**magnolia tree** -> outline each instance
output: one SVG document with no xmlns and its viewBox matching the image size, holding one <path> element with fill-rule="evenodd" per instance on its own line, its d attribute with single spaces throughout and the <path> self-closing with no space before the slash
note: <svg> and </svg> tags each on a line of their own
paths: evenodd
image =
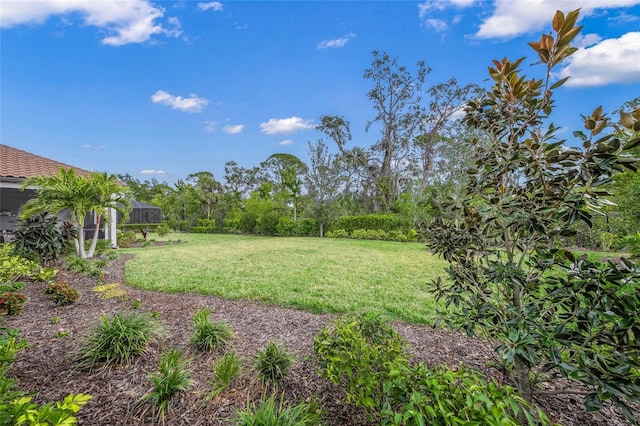
<svg viewBox="0 0 640 426">
<path fill-rule="evenodd" d="M 428 230 L 430 247 L 449 262 L 447 281 L 440 279 L 433 283 L 435 294 L 447 302 L 450 325 L 463 328 L 470 334 L 482 333 L 496 343 L 497 351 L 522 396 L 529 401 L 543 389 L 538 383 L 561 375 L 581 383 L 560 390 L 582 395 L 587 410 L 600 410 L 603 401 L 611 400 L 630 418 L 634 418 L 626 402 L 640 402 L 640 268 L 628 260 L 601 262 L 574 254 L 562 246 L 563 237 L 572 236 L 577 221 L 590 226 L 592 218 L 607 202 L 604 186 L 616 172 L 636 168 L 636 160 L 624 153 L 639 144 L 640 110 L 623 114 L 619 123 L 615 123 L 599 108 L 584 118 L 585 131 L 575 131 L 572 143 L 557 138 L 557 128 L 549 122 L 554 107 L 553 92 L 568 80 L 553 81 L 553 70 L 577 49 L 570 45 L 582 28 L 577 25 L 578 11 L 567 13 L 557 12 L 553 19 L 553 32 L 530 44 L 545 69 L 544 78 L 527 78 L 519 68 L 524 59 L 494 61 L 488 72 L 494 86 L 480 98 L 468 104 L 464 123 L 488 136 L 488 146 L 478 144 L 475 149 L 476 163 L 469 171 L 470 181 L 465 195 L 449 203 L 447 214 L 433 223 Z"/>
</svg>

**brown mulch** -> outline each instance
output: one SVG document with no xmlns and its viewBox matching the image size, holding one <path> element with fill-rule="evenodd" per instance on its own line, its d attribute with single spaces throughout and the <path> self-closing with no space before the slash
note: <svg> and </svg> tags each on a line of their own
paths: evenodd
<svg viewBox="0 0 640 426">
<path fill-rule="evenodd" d="M 81 425 L 143 425 L 156 423 L 146 405 L 139 403 L 140 398 L 152 389 L 147 376 L 156 370 L 161 352 L 169 348 L 179 348 L 189 353 L 191 384 L 188 391 L 173 399 L 171 410 L 164 419 L 166 425 L 216 425 L 231 424 L 230 419 L 236 411 L 270 391 L 256 379 L 250 365 L 257 352 L 273 339 L 283 343 L 296 360 L 288 378 L 279 386 L 287 400 L 299 402 L 315 398 L 323 407 L 327 425 L 369 425 L 361 411 L 345 404 L 343 393 L 317 376 L 312 354 L 313 336 L 331 320 L 331 315 L 321 315 L 244 300 L 230 300 L 195 294 L 172 294 L 146 291 L 125 287 L 124 264 L 132 255 L 123 255 L 105 268 L 104 284 L 121 283 L 128 297 L 101 298 L 94 290 L 98 279 L 63 270 L 56 279 L 67 282 L 80 291 L 82 297 L 73 305 L 60 307 L 44 294 L 45 283 L 28 282 L 24 292 L 29 298 L 22 316 L 6 318 L 5 326 L 19 329 L 31 346 L 19 353 L 9 375 L 19 380 L 19 387 L 28 392 L 37 392 L 35 402 L 60 400 L 70 393 L 87 393 L 94 397 L 77 415 Z M 150 347 L 147 353 L 126 366 L 88 369 L 78 365 L 77 354 L 83 344 L 83 338 L 101 315 L 132 309 L 138 299 L 141 312 L 157 312 L 166 329 L 166 336 Z M 432 365 L 443 363 L 454 366 L 463 363 L 504 381 L 503 373 L 489 366 L 494 365 L 492 348 L 481 340 L 472 340 L 457 332 L 397 322 L 393 326 L 411 344 L 411 353 L 418 359 Z M 244 375 L 229 389 L 208 402 L 203 402 L 211 387 L 211 365 L 221 354 L 204 354 L 193 350 L 188 343 L 191 331 L 191 316 L 200 307 L 210 307 L 213 319 L 226 322 L 234 332 L 233 349 L 247 361 Z M 610 406 L 597 413 L 586 413 L 577 397 L 553 395 L 536 400 L 553 421 L 566 425 L 624 425 L 629 424 Z"/>
</svg>

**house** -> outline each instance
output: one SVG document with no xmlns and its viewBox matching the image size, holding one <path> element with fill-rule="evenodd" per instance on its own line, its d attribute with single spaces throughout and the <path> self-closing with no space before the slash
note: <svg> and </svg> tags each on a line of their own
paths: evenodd
<svg viewBox="0 0 640 426">
<path fill-rule="evenodd" d="M 27 201 L 36 196 L 36 188 L 30 186 L 21 191 L 21 186 L 25 179 L 38 176 L 45 176 L 57 174 L 60 168 L 72 169 L 79 175 L 87 176 L 91 173 L 86 170 L 40 156 L 5 145 L 0 144 L 0 228 L 3 234 L 12 232 L 16 227 L 21 206 Z M 116 220 L 111 220 L 106 226 L 102 236 L 116 246 Z M 89 217 L 86 224 L 92 234 L 94 229 L 91 225 L 95 224 L 95 218 Z M 111 217 L 115 219 L 116 213 L 112 210 Z M 59 217 L 66 221 L 69 217 Z"/>
</svg>

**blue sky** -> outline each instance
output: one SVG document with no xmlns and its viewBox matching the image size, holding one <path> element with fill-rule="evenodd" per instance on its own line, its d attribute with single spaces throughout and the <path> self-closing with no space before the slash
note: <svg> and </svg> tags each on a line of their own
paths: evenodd
<svg viewBox="0 0 640 426">
<path fill-rule="evenodd" d="M 588 114 L 601 104 L 607 112 L 640 95 L 640 0 L 503 0 L 489 1 L 467 0 L 387 1 L 293 1 L 159 2 L 143 0 L 0 0 L 0 143 L 87 169 L 128 174 L 141 180 L 154 178 L 171 183 L 194 172 L 210 171 L 222 180 L 224 163 L 232 160 L 245 167 L 257 165 L 273 153 L 286 152 L 307 160 L 307 143 L 323 136 L 313 128 L 322 115 L 341 115 L 351 122 L 353 144 L 368 146 L 376 141 L 377 131 L 364 132 L 366 122 L 374 117 L 372 105 L 365 96 L 372 84 L 361 76 L 372 62 L 372 50 L 386 52 L 411 69 L 421 60 L 433 69 L 427 78 L 427 87 L 455 77 L 461 84 L 474 83 L 487 87 L 487 69 L 492 59 L 528 57 L 524 64 L 529 76 L 539 76 L 540 68 L 528 68 L 537 58 L 526 42 L 538 40 L 541 33 L 550 31 L 549 23 L 556 9 L 567 11 L 581 7 L 582 34 L 577 43 L 581 48 L 559 73 L 573 76 L 558 92 L 554 124 L 566 128 L 565 137 L 580 126 L 580 114 Z"/>
</svg>

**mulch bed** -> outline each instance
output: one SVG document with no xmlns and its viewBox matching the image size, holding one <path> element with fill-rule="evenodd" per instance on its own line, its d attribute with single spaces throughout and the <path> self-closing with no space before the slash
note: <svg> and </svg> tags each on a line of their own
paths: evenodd
<svg viewBox="0 0 640 426">
<path fill-rule="evenodd" d="M 273 339 L 283 343 L 296 360 L 291 372 L 279 388 L 287 400 L 298 402 L 316 399 L 322 404 L 328 426 L 349 425 L 370 425 L 361 411 L 345 404 L 343 392 L 318 377 L 312 355 L 313 336 L 331 320 L 331 315 L 319 315 L 297 310 L 240 300 L 230 300 L 195 294 L 173 294 L 145 291 L 125 286 L 124 264 L 133 255 L 124 255 L 105 267 L 104 284 L 121 283 L 128 298 L 113 297 L 105 299 L 92 289 L 98 284 L 97 278 L 62 270 L 57 279 L 68 283 L 80 291 L 81 297 L 74 305 L 58 307 L 44 293 L 45 283 L 28 282 L 24 292 L 29 298 L 22 316 L 7 318 L 4 325 L 19 329 L 31 346 L 19 353 L 9 375 L 18 380 L 21 389 L 36 393 L 35 401 L 40 403 L 61 399 L 70 393 L 88 393 L 94 397 L 77 415 L 81 425 L 138 425 L 155 424 L 154 418 L 145 405 L 137 403 L 142 396 L 151 390 L 148 375 L 156 370 L 162 351 L 171 348 L 178 348 L 188 352 L 191 359 L 190 370 L 192 382 L 188 391 L 173 399 L 171 410 L 163 420 L 166 425 L 228 425 L 235 412 L 270 392 L 257 378 L 250 365 L 257 352 Z M 83 343 L 83 338 L 101 315 L 132 309 L 138 299 L 141 312 L 157 312 L 166 329 L 166 335 L 142 356 L 125 366 L 89 369 L 78 366 L 77 354 Z M 486 365 L 492 365 L 494 353 L 486 342 L 446 330 L 397 322 L 393 326 L 411 345 L 411 353 L 418 359 L 432 365 L 444 363 L 453 366 L 463 363 L 504 381 L 503 373 Z M 211 365 L 221 354 L 203 354 L 192 349 L 188 344 L 191 331 L 191 316 L 201 306 L 212 310 L 212 319 L 226 322 L 234 330 L 233 349 L 247 361 L 245 373 L 231 388 L 208 402 L 203 402 L 211 387 Z M 553 421 L 566 425 L 624 425 L 629 424 L 610 406 L 597 413 L 586 413 L 579 399 L 571 396 L 553 395 L 537 399 Z"/>
</svg>

